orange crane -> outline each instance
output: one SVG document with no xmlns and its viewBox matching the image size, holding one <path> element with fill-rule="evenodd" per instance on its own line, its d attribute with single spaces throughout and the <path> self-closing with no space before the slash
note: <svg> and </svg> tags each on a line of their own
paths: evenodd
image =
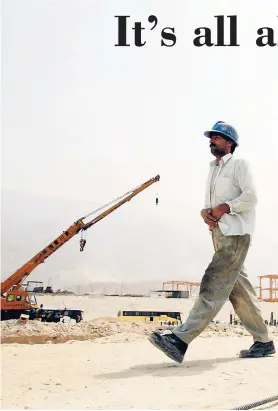
<svg viewBox="0 0 278 411">
<path fill-rule="evenodd" d="M 79 219 L 75 222 L 59 236 L 17 270 L 14 273 L 1 283 L 1 320 L 5 320 L 13 318 L 19 318 L 21 314 L 34 314 L 38 307 L 35 295 L 24 290 L 21 285 L 26 278 L 35 268 L 46 260 L 50 256 L 74 236 L 81 231 L 80 251 L 83 251 L 86 241 L 82 235 L 86 230 L 120 207 L 125 203 L 154 183 L 160 180 L 160 176 L 158 175 L 134 189 L 124 194 L 115 200 Z M 103 208 L 107 208 L 86 224 L 83 220 L 87 218 L 91 215 L 102 210 Z"/>
</svg>

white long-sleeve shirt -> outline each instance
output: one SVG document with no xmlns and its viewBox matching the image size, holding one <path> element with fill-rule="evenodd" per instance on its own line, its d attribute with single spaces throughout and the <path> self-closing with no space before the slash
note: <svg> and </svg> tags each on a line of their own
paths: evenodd
<svg viewBox="0 0 278 411">
<path fill-rule="evenodd" d="M 255 224 L 255 206 L 257 202 L 256 190 L 255 189 L 249 164 L 245 160 L 236 158 L 230 153 L 222 157 L 219 164 L 215 161 L 210 162 L 210 169 L 208 177 L 205 201 L 205 208 L 213 208 L 220 204 L 227 203 L 230 208 L 230 213 L 225 213 L 218 222 L 218 226 L 224 235 L 241 235 L 248 234 L 252 237 Z"/>
</svg>

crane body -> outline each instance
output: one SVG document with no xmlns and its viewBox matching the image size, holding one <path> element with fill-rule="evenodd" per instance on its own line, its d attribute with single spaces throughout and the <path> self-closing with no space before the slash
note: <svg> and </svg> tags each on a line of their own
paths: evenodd
<svg viewBox="0 0 278 411">
<path fill-rule="evenodd" d="M 154 183 L 160 180 L 160 176 L 158 174 L 157 176 L 140 185 L 140 186 L 122 196 L 120 200 L 88 222 L 84 222 L 86 216 L 79 219 L 75 222 L 44 248 L 23 265 L 5 280 L 1 284 L 1 320 L 4 320 L 14 318 L 19 318 L 21 314 L 29 314 L 31 311 L 33 314 L 39 309 L 35 295 L 27 291 L 22 288 L 22 283 L 38 265 L 42 264 L 45 260 L 66 243 L 77 234 L 86 230 L 110 214 L 135 196 Z M 82 251 L 87 241 L 81 238 L 80 243 L 80 251 Z"/>
</svg>

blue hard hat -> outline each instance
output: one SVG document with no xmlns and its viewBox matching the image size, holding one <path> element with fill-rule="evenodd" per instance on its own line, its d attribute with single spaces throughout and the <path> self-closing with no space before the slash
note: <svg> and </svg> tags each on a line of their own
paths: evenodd
<svg viewBox="0 0 278 411">
<path fill-rule="evenodd" d="M 227 123 L 226 123 L 222 121 L 217 121 L 219 122 L 215 123 L 211 130 L 205 131 L 204 135 L 209 138 L 211 137 L 211 133 L 214 133 L 219 134 L 225 137 L 227 137 L 236 143 L 237 147 L 239 145 L 238 142 L 238 134 L 235 128 Z"/>
</svg>

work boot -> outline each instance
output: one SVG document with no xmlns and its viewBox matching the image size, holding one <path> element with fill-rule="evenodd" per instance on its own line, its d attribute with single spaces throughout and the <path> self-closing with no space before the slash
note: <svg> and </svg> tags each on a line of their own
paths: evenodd
<svg viewBox="0 0 278 411">
<path fill-rule="evenodd" d="M 270 355 L 275 353 L 276 352 L 275 347 L 273 341 L 262 343 L 264 342 L 260 342 L 256 341 L 249 349 L 250 350 L 241 350 L 239 356 L 241 358 L 258 358 Z"/>
<path fill-rule="evenodd" d="M 156 347 L 166 354 L 170 358 L 178 363 L 182 363 L 185 353 L 187 349 L 188 345 L 180 339 L 168 329 L 162 330 L 157 330 L 151 333 L 149 337 L 149 341 Z"/>
</svg>

